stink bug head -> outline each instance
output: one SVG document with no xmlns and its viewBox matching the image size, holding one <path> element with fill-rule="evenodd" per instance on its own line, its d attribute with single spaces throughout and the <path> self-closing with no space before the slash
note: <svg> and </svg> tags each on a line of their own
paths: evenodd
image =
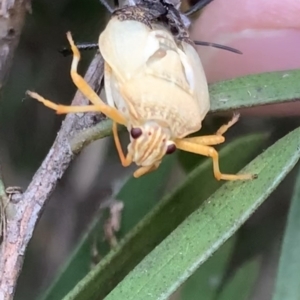
<svg viewBox="0 0 300 300">
<path fill-rule="evenodd" d="M 128 154 L 135 163 L 139 166 L 148 167 L 160 163 L 164 155 L 173 153 L 176 149 L 175 143 L 170 140 L 171 134 L 170 130 L 168 128 L 160 126 L 157 122 L 153 121 L 147 121 L 143 126 L 131 128 L 129 132 L 130 134 L 130 143 L 128 146 Z"/>
</svg>

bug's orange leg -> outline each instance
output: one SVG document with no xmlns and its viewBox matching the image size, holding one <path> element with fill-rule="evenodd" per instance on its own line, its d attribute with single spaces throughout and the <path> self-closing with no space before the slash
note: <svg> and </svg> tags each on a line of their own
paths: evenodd
<svg viewBox="0 0 300 300">
<path fill-rule="evenodd" d="M 226 140 L 223 135 L 227 130 L 237 122 L 239 118 L 239 114 L 235 114 L 231 120 L 226 124 L 221 126 L 215 135 L 202 136 L 198 137 L 186 138 L 182 140 L 177 140 L 176 143 L 177 148 L 186 151 L 206 156 L 213 158 L 213 167 L 214 175 L 217 180 L 246 180 L 253 179 L 257 177 L 257 175 L 249 174 L 240 174 L 236 175 L 228 174 L 221 174 L 219 167 L 219 157 L 218 153 L 214 148 L 209 146 L 218 144 L 222 143 Z"/>
<path fill-rule="evenodd" d="M 222 143 L 226 140 L 225 139 L 223 136 L 215 135 L 207 135 L 203 136 L 199 136 L 188 138 L 184 138 L 185 141 L 192 143 L 204 145 L 209 145 L 209 146 L 213 145 L 217 145 Z"/>
<path fill-rule="evenodd" d="M 122 149 L 118 134 L 117 127 L 117 123 L 115 122 L 114 121 L 112 127 L 113 135 L 114 139 L 117 150 L 121 161 L 122 166 L 126 167 L 130 165 L 132 162 L 131 156 L 130 158 L 128 154 L 125 158 L 125 156 Z"/>
<path fill-rule="evenodd" d="M 95 92 L 88 84 L 81 75 L 78 74 L 77 70 L 78 64 L 80 60 L 80 53 L 73 40 L 70 32 L 67 32 L 67 38 L 70 44 L 73 54 L 73 58 L 70 73 L 73 81 L 76 86 L 82 93 L 87 98 L 95 105 L 101 107 L 101 112 L 114 121 L 123 125 L 126 125 L 126 120 L 119 112 L 115 107 L 111 107 L 104 103 L 101 99 Z"/>
<path fill-rule="evenodd" d="M 38 94 L 33 92 L 27 91 L 27 93 L 33 98 L 41 102 L 46 106 L 52 109 L 57 111 L 57 113 L 62 114 L 70 113 L 89 112 L 96 111 L 101 112 L 114 121 L 123 125 L 126 125 L 126 120 L 119 111 L 115 108 L 108 105 L 104 103 L 101 99 L 93 90 L 83 78 L 77 72 L 77 68 L 80 58 L 80 53 L 74 43 L 71 36 L 71 32 L 67 32 L 67 37 L 71 46 L 73 53 L 73 58 L 70 72 L 74 83 L 77 87 L 84 95 L 87 98 L 91 101 L 93 105 L 89 106 L 68 106 L 58 105 L 44 98 Z"/>
<path fill-rule="evenodd" d="M 117 128 L 117 124 L 118 123 L 114 122 L 113 123 L 112 129 L 115 143 L 121 162 L 124 167 L 130 166 L 129 165 L 132 163 L 132 159 L 128 154 L 125 158 L 125 156 L 122 149 L 118 134 Z M 134 172 L 133 176 L 136 178 L 140 177 L 157 169 L 160 164 L 160 162 L 159 162 L 155 164 L 154 165 L 145 167 L 141 167 L 137 170 Z"/>
<path fill-rule="evenodd" d="M 223 134 L 238 121 L 240 115 L 238 114 L 234 114 L 231 120 L 226 124 L 221 126 L 218 130 L 215 135 L 198 136 L 198 137 L 185 138 L 184 140 L 187 141 L 198 144 L 207 145 L 209 146 L 214 145 L 220 144 L 224 142 L 225 140 L 225 136 L 224 138 Z"/>
<path fill-rule="evenodd" d="M 27 91 L 26 93 L 31 97 L 37 100 L 42 103 L 47 107 L 52 109 L 55 110 L 57 114 L 77 113 L 90 112 L 98 112 L 103 113 L 110 118 L 119 123 L 125 125 L 126 123 L 125 119 L 124 118 L 116 109 L 104 104 L 105 108 L 103 108 L 103 105 L 95 104 L 97 105 L 76 106 L 72 106 L 60 105 L 53 102 L 47 99 L 46 99 L 37 93 L 35 92 Z"/>
<path fill-rule="evenodd" d="M 211 157 L 213 161 L 213 169 L 214 175 L 217 180 L 246 180 L 253 179 L 257 177 L 257 175 L 249 174 L 239 174 L 235 175 L 229 174 L 224 174 L 220 172 L 219 163 L 219 157 L 218 153 L 215 149 L 204 144 L 204 145 L 188 142 L 190 141 L 181 140 L 177 140 L 176 143 L 177 148 L 185 151 L 194 153 L 206 156 Z"/>
<path fill-rule="evenodd" d="M 76 106 L 68 106 L 56 104 L 48 100 L 41 96 L 37 93 L 29 91 L 27 91 L 27 94 L 31 97 L 37 100 L 45 105 L 45 106 L 50 108 L 56 111 L 57 114 L 75 113 L 84 112 L 90 112 L 94 111 L 97 112 L 101 112 L 101 107 L 99 107 L 99 105 Z"/>
<path fill-rule="evenodd" d="M 142 167 L 141 167 L 134 172 L 133 176 L 136 178 L 138 178 L 142 176 L 155 170 L 159 167 L 159 163 L 157 164 L 153 164 L 152 166 Z"/>
<path fill-rule="evenodd" d="M 232 118 L 228 123 L 221 126 L 216 133 L 216 135 L 220 135 L 221 136 L 231 127 L 239 120 L 240 114 L 234 114 Z"/>
<path fill-rule="evenodd" d="M 228 181 L 237 180 L 246 180 L 253 179 L 257 177 L 257 175 L 249 174 L 239 174 L 235 175 L 229 174 L 224 174 L 220 172 L 219 163 L 219 157 L 218 152 L 212 147 L 206 145 L 211 142 L 212 142 L 211 137 L 211 135 L 208 141 L 205 141 L 205 137 L 203 135 L 202 140 L 203 144 L 199 144 L 188 141 L 184 139 L 182 140 L 177 140 L 175 141 L 177 148 L 185 151 L 194 153 L 209 157 L 211 157 L 213 161 L 213 169 L 214 175 L 217 180 L 230 180 Z M 215 135 L 216 139 L 220 137 Z"/>
</svg>

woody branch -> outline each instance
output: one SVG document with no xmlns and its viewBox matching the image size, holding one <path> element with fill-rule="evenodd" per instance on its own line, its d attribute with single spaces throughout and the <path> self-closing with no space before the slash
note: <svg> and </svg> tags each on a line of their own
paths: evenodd
<svg viewBox="0 0 300 300">
<path fill-rule="evenodd" d="M 22 267 L 26 249 L 42 211 L 47 201 L 50 197 L 58 182 L 71 162 L 74 156 L 68 141 L 79 132 L 92 126 L 99 121 L 94 114 L 89 113 L 87 114 L 72 114 L 68 115 L 62 125 L 57 137 L 42 164 L 35 174 L 27 189 L 17 203 L 11 200 L 6 209 L 6 215 L 7 221 L 4 241 L 1 246 L 0 251 L 0 270 L 1 274 L 0 281 L 0 299 L 7 300 L 13 299 L 17 281 Z M 98 54 L 92 62 L 86 74 L 85 79 L 95 91 L 99 91 L 101 86 L 101 81 L 103 77 L 103 58 Z M 88 100 L 83 97 L 81 93 L 77 92 L 72 102 L 73 105 L 88 105 Z M 85 143 L 83 143 L 77 149 L 78 153 Z M 105 120 L 104 116 L 100 115 L 100 121 Z"/>
</svg>

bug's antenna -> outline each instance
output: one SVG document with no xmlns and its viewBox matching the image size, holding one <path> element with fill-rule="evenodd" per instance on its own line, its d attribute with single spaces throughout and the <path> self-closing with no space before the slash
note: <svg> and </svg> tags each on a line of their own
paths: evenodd
<svg viewBox="0 0 300 300">
<path fill-rule="evenodd" d="M 97 43 L 79 43 L 81 44 L 76 44 L 76 45 L 79 50 L 79 51 L 92 50 L 98 50 L 98 46 L 99 47 Z M 61 48 L 63 49 L 57 50 L 64 56 L 68 56 L 72 54 L 72 52 L 71 48 L 67 47 Z"/>
<path fill-rule="evenodd" d="M 241 51 L 231 47 L 219 44 L 207 42 L 199 41 L 194 41 L 195 45 L 208 46 L 210 46 L 216 48 L 225 50 L 235 53 L 240 54 L 244 54 Z"/>
<path fill-rule="evenodd" d="M 187 16 L 188 16 L 202 9 L 206 6 L 211 2 L 214 0 L 202 0 L 201 2 L 201 0 L 198 2 L 193 6 L 187 10 L 184 14 Z"/>
<path fill-rule="evenodd" d="M 234 53 L 241 54 L 242 54 L 242 52 L 234 48 L 227 46 L 214 43 L 199 41 L 192 41 L 197 45 L 206 46 L 210 46 L 216 48 L 229 51 Z M 197 11 L 202 9 L 211 2 L 214 0 L 201 0 L 192 7 L 185 13 L 185 17 Z M 98 44 L 94 43 L 79 43 L 75 46 L 81 51 L 90 50 L 98 50 Z M 65 56 L 68 56 L 72 54 L 72 50 L 69 48 L 65 47 L 58 51 Z M 112 15 L 113 11 L 114 13 L 114 9 L 108 4 L 107 0 L 100 0 L 100 1 Z M 118 4 L 119 0 L 114 0 L 114 5 Z"/>
<path fill-rule="evenodd" d="M 103 6 L 107 9 L 110 14 L 112 14 L 114 11 L 114 9 L 110 6 L 106 0 L 99 0 Z"/>
<path fill-rule="evenodd" d="M 209 46 L 220 49 L 229 51 L 235 53 L 239 54 L 243 54 L 241 51 L 231 47 L 219 44 L 201 41 L 194 41 L 195 45 L 205 46 Z M 99 47 L 97 43 L 77 43 L 76 45 L 79 50 L 82 51 L 94 50 L 98 50 L 98 46 Z M 72 50 L 68 47 L 65 47 L 57 51 L 59 51 L 64 56 L 68 56 L 72 54 Z"/>
</svg>

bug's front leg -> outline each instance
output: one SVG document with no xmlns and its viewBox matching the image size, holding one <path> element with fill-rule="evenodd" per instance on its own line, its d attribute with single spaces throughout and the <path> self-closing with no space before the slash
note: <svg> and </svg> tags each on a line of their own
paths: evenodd
<svg viewBox="0 0 300 300">
<path fill-rule="evenodd" d="M 220 144 L 224 142 L 225 141 L 225 137 L 222 135 L 239 120 L 240 115 L 238 114 L 234 114 L 232 118 L 228 123 L 221 126 L 214 135 L 209 135 L 196 137 L 186 138 L 183 140 L 199 144 L 206 145 L 210 146 Z"/>
<path fill-rule="evenodd" d="M 215 135 L 202 136 L 198 137 L 187 138 L 180 140 L 175 141 L 177 148 L 185 151 L 194 153 L 209 157 L 211 157 L 213 161 L 213 169 L 214 175 L 217 180 L 227 180 L 231 181 L 236 180 L 247 180 L 257 178 L 257 175 L 253 174 L 239 174 L 235 175 L 231 174 L 224 174 L 220 172 L 219 163 L 219 156 L 217 151 L 211 146 L 219 144 L 225 141 L 223 134 L 232 126 L 238 121 L 239 115 L 234 115 L 230 122 L 220 127 Z"/>
<path fill-rule="evenodd" d="M 117 109 L 106 104 L 100 98 L 88 84 L 81 75 L 78 74 L 77 70 L 78 64 L 80 60 L 80 53 L 73 41 L 72 37 L 70 32 L 67 33 L 67 38 L 70 44 L 73 54 L 73 58 L 70 72 L 72 80 L 76 86 L 82 93 L 86 98 L 90 100 L 93 105 L 83 106 L 72 106 L 58 105 L 49 100 L 44 98 L 35 92 L 27 91 L 27 94 L 33 98 L 41 102 L 46 106 L 54 110 L 59 114 L 75 113 L 84 112 L 100 112 L 104 114 L 111 119 L 116 122 L 125 125 L 127 120 L 121 115 Z"/>
<path fill-rule="evenodd" d="M 219 166 L 219 157 L 218 153 L 213 147 L 205 145 L 198 144 L 193 142 L 187 141 L 184 139 L 182 140 L 177 140 L 176 143 L 177 148 L 185 151 L 194 153 L 209 157 L 211 157 L 213 161 L 213 169 L 214 175 L 217 180 L 227 180 L 231 181 L 238 180 L 248 180 L 252 179 L 257 178 L 257 175 L 251 174 L 239 174 L 235 175 L 231 174 L 225 174 L 221 173 Z M 209 136 L 209 141 L 206 142 L 210 143 L 212 140 L 213 136 Z M 200 138 L 202 138 L 202 142 L 205 143 L 205 138 L 204 136 Z M 220 137 L 215 135 L 216 139 Z"/>
<path fill-rule="evenodd" d="M 142 167 L 141 167 L 134 172 L 133 176 L 136 178 L 138 178 L 148 173 L 155 171 L 159 166 L 159 164 L 153 164 L 152 166 Z"/>
<path fill-rule="evenodd" d="M 126 167 L 130 165 L 132 162 L 132 158 L 127 154 L 126 158 L 125 156 L 122 149 L 118 134 L 117 127 L 117 123 L 115 122 L 114 121 L 112 127 L 113 135 L 114 139 L 117 150 L 121 161 L 122 166 Z"/>
<path fill-rule="evenodd" d="M 117 123 L 115 122 L 113 122 L 112 130 L 115 143 L 121 162 L 121 164 L 125 167 L 129 166 L 132 162 L 132 157 L 128 154 L 125 156 L 122 149 L 118 134 L 117 127 Z M 151 166 L 143 167 L 141 167 L 137 170 L 133 174 L 135 178 L 136 178 L 140 177 L 157 169 L 160 163 L 160 162 Z"/>
</svg>

